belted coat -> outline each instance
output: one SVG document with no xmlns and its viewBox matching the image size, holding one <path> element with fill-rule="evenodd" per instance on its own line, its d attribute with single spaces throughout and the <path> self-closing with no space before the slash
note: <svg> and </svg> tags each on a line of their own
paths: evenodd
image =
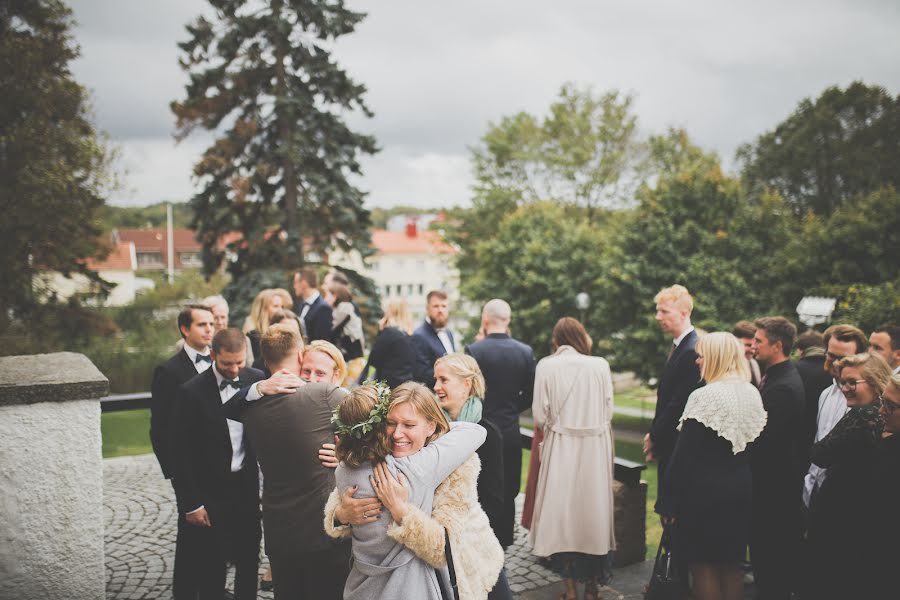
<svg viewBox="0 0 900 600">
<path fill-rule="evenodd" d="M 572 347 L 563 345 L 552 355 L 544 358 L 537 365 L 532 409 L 535 427 L 543 427 L 544 435 L 532 526 L 528 536 L 536 556 L 546 556 L 562 552 L 577 552 L 594 555 L 604 555 L 615 549 L 612 484 L 614 451 L 611 427 L 613 408 L 613 388 L 610 368 L 606 359 L 580 354 Z"/>
</svg>

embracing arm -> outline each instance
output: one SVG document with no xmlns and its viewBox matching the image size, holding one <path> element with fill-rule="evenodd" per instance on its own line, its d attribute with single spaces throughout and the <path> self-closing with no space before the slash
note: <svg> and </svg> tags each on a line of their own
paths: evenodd
<svg viewBox="0 0 900 600">
<path fill-rule="evenodd" d="M 409 464 L 420 473 L 424 480 L 429 480 L 436 486 L 467 460 L 484 442 L 486 438 L 486 430 L 478 424 L 465 422 L 452 422 L 451 430 L 436 440 L 430 443 L 417 453 L 408 457 Z"/>
</svg>

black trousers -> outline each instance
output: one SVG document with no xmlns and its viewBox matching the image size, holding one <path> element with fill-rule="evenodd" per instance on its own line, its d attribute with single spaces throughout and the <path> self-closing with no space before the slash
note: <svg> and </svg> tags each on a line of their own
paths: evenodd
<svg viewBox="0 0 900 600">
<path fill-rule="evenodd" d="M 803 562 L 800 556 L 800 515 L 799 506 L 794 506 L 800 500 L 786 497 L 780 502 L 759 502 L 754 497 L 754 509 L 750 543 L 750 552 L 758 598 L 762 600 L 789 600 L 796 583 L 796 579 Z"/>
<path fill-rule="evenodd" d="M 179 515 L 178 537 L 176 543 L 176 565 L 174 587 L 175 600 L 221 600 L 224 596 L 227 565 L 231 561 L 235 566 L 235 599 L 240 600 L 255 600 L 257 594 L 259 555 L 261 532 L 258 493 L 258 481 L 255 466 L 251 469 L 246 469 L 230 475 L 224 487 L 204 505 L 209 515 L 211 527 L 196 526 L 187 523 L 184 515 Z"/>
<path fill-rule="evenodd" d="M 515 499 L 519 492 L 521 485 L 522 449 L 520 432 L 516 429 L 502 432 L 503 444 L 503 461 L 504 495 L 503 517 L 498 534 L 498 539 L 505 550 L 514 541 L 515 507 Z"/>
<path fill-rule="evenodd" d="M 302 553 L 287 553 L 283 555 L 273 552 L 268 555 L 272 569 L 275 600 L 342 600 L 343 591 L 350 568 L 350 554 L 351 544 L 347 541 L 336 543 L 327 549 Z M 298 544 L 302 544 L 302 540 L 297 540 Z"/>
</svg>

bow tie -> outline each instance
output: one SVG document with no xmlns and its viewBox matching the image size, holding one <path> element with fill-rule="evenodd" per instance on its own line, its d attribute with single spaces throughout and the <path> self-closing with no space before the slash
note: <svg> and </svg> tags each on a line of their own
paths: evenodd
<svg viewBox="0 0 900 600">
<path fill-rule="evenodd" d="M 224 390 L 227 386 L 231 386 L 236 389 L 240 389 L 241 385 L 238 379 L 230 380 L 225 378 L 220 385 L 220 390 Z"/>
<path fill-rule="evenodd" d="M 197 354 L 195 359 L 195 363 L 200 363 L 201 361 L 205 361 L 211 364 L 212 363 L 212 359 L 210 355 Z"/>
</svg>

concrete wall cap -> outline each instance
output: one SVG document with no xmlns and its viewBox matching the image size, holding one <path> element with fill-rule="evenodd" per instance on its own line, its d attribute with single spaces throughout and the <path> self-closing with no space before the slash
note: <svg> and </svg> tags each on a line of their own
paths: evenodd
<svg viewBox="0 0 900 600">
<path fill-rule="evenodd" d="M 59 353 L 0 357 L 0 406 L 5 406 L 43 402 L 61 402 L 99 398 L 108 394 L 109 381 L 86 356 L 77 353 L 61 352 Z"/>
</svg>

